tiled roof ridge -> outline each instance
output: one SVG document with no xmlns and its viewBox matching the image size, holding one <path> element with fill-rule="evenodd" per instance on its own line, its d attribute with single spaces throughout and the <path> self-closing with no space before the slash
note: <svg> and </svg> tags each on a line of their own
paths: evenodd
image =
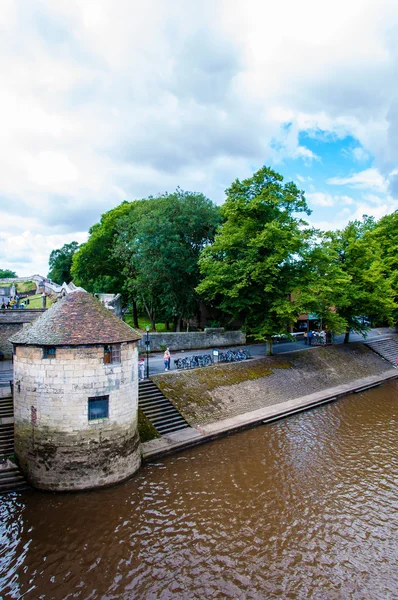
<svg viewBox="0 0 398 600">
<path fill-rule="evenodd" d="M 35 345 L 71 345 L 106 344 L 136 341 L 142 336 L 135 330 L 118 318 L 96 298 L 87 292 L 76 290 L 67 295 L 56 303 L 37 319 L 12 336 L 9 341 L 16 344 Z"/>
</svg>

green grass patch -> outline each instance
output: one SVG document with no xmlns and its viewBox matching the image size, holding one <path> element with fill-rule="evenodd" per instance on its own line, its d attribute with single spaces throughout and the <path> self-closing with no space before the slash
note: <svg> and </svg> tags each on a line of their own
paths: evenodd
<svg viewBox="0 0 398 600">
<path fill-rule="evenodd" d="M 31 281 L 26 281 L 24 282 L 19 282 L 15 284 L 16 286 L 17 293 L 27 293 L 32 291 L 36 291 L 37 287 L 35 282 Z"/>
<path fill-rule="evenodd" d="M 29 305 L 26 305 L 26 308 L 31 309 L 38 308 L 42 308 L 42 294 L 37 294 L 39 295 L 30 296 L 29 299 Z M 48 297 L 46 297 L 46 307 L 48 308 L 53 304 L 52 300 Z"/>
<path fill-rule="evenodd" d="M 160 437 L 160 435 L 152 424 L 149 420 L 144 414 L 141 409 L 138 409 L 138 429 L 141 442 L 142 443 L 155 439 Z"/>
<path fill-rule="evenodd" d="M 140 316 L 138 319 L 139 326 L 138 330 L 142 332 L 146 332 L 146 327 L 149 326 L 151 332 L 152 330 L 150 320 L 144 316 Z M 166 324 L 161 322 L 162 323 L 156 323 L 156 332 L 167 332 Z M 132 327 L 134 327 L 133 320 L 133 316 L 130 312 L 125 315 L 125 322 Z"/>
</svg>

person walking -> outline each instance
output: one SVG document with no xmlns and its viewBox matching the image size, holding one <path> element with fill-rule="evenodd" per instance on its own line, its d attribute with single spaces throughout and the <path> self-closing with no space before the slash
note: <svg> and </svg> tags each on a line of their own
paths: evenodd
<svg viewBox="0 0 398 600">
<path fill-rule="evenodd" d="M 164 365 L 165 371 L 166 371 L 170 370 L 171 356 L 169 348 L 167 347 L 165 352 L 164 353 Z"/>
<path fill-rule="evenodd" d="M 311 346 L 312 344 L 313 335 L 313 331 L 309 329 L 307 338 L 308 340 L 308 345 Z"/>
<path fill-rule="evenodd" d="M 308 343 L 308 332 L 306 331 L 304 331 L 304 342 L 306 346 Z"/>
</svg>

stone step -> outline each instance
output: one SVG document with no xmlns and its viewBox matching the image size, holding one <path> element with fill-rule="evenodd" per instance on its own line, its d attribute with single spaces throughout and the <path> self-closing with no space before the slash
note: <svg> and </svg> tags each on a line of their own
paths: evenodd
<svg viewBox="0 0 398 600">
<path fill-rule="evenodd" d="M 174 415 L 173 416 L 163 417 L 159 417 L 152 419 L 152 422 L 155 427 L 166 425 L 171 425 L 179 423 L 185 423 L 184 419 L 182 417 Z"/>
<path fill-rule="evenodd" d="M 187 425 L 177 425 L 173 426 L 164 426 L 166 427 L 159 426 L 158 432 L 162 435 L 163 435 L 177 431 L 187 428 Z"/>
<path fill-rule="evenodd" d="M 154 399 L 158 398 L 162 398 L 164 397 L 162 393 L 158 391 L 157 392 L 153 392 L 149 394 L 143 395 L 140 394 L 139 396 L 139 400 L 142 401 Z"/>
<path fill-rule="evenodd" d="M 396 366 L 396 360 L 398 357 L 398 341 L 391 338 L 386 338 L 388 339 L 371 342 L 368 342 L 366 345 L 372 350 L 383 358 L 389 362 L 394 366 Z"/>
<path fill-rule="evenodd" d="M 170 432 L 189 427 L 189 425 L 170 401 L 166 398 L 158 387 L 151 381 L 139 382 L 139 406 L 146 416 L 151 422 L 159 433 L 163 435 Z"/>
<path fill-rule="evenodd" d="M 163 398 L 163 399 L 160 398 L 155 400 L 144 402 L 139 402 L 139 407 L 143 409 L 146 408 L 151 409 L 149 408 L 160 406 L 168 406 L 171 404 L 168 400 Z"/>
<path fill-rule="evenodd" d="M 26 481 L 26 480 L 23 479 L 19 481 L 13 481 L 2 483 L 0 478 L 0 494 L 14 492 L 20 490 L 25 489 L 29 487 Z"/>
<path fill-rule="evenodd" d="M 11 440 L 7 442 L 1 442 L 0 445 L 0 456 L 8 456 L 14 452 L 14 442 L 15 441 Z"/>
<path fill-rule="evenodd" d="M 168 407 L 166 408 L 156 408 L 145 411 L 146 416 L 149 418 L 155 418 L 160 415 L 174 414 L 176 412 L 175 411 L 174 407 Z"/>
<path fill-rule="evenodd" d="M 11 472 L 5 472 L 0 470 L 0 484 L 8 483 L 13 482 L 17 483 L 18 482 L 25 482 L 24 478 L 21 474 L 17 468 L 16 470 L 15 470 Z"/>
</svg>

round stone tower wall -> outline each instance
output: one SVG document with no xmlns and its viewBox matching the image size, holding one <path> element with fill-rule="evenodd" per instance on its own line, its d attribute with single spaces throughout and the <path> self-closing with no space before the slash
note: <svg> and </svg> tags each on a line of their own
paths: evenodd
<svg viewBox="0 0 398 600">
<path fill-rule="evenodd" d="M 138 404 L 137 342 L 120 343 L 120 362 L 104 364 L 104 346 L 55 347 L 55 358 L 46 355 L 44 347 L 16 345 L 14 359 L 15 452 L 25 476 L 36 487 L 49 490 L 80 490 L 110 485 L 127 478 L 136 472 L 141 462 L 141 451 L 137 427 Z M 108 405 L 108 416 L 104 418 L 93 418 L 92 400 L 98 399 Z"/>
</svg>

